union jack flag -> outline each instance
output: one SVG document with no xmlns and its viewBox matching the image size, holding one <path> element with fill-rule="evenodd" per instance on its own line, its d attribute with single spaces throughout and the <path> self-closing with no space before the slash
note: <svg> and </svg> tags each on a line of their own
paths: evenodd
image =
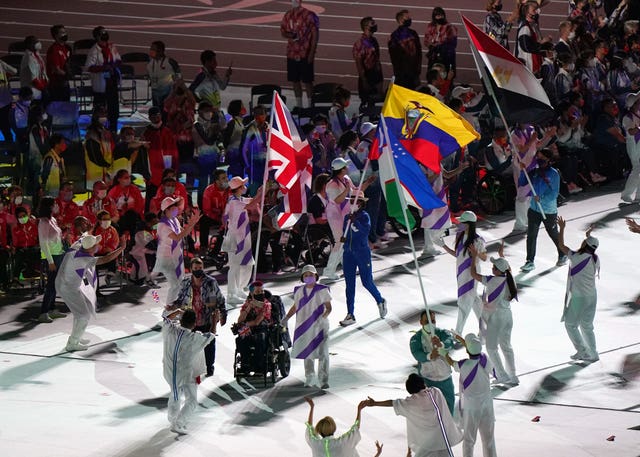
<svg viewBox="0 0 640 457">
<path fill-rule="evenodd" d="M 269 132 L 268 168 L 275 171 L 275 179 L 279 184 L 283 196 L 284 212 L 278 213 L 278 226 L 282 229 L 287 229 L 293 226 L 307 210 L 307 189 L 311 189 L 312 175 L 312 151 L 307 141 L 301 139 L 298 129 L 288 109 L 277 92 L 274 92 L 270 127 Z"/>
</svg>

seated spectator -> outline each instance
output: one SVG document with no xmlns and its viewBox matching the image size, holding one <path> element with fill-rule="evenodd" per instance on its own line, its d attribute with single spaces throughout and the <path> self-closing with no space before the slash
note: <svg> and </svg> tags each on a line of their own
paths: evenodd
<svg viewBox="0 0 640 457">
<path fill-rule="evenodd" d="M 72 248 L 76 248 L 78 246 L 73 246 L 79 241 L 83 234 L 87 233 L 92 234 L 93 230 L 93 226 L 90 222 L 86 217 L 80 215 L 73 220 L 72 229 L 66 232 L 66 236 L 64 242 L 68 247 Z"/>
<path fill-rule="evenodd" d="M 67 143 L 63 136 L 59 134 L 53 134 L 49 140 L 50 146 L 50 151 L 43 157 L 42 168 L 40 173 L 41 189 L 45 195 L 54 196 L 58 196 L 61 187 L 61 183 L 66 180 L 66 173 L 64 161 L 62 155 L 67 149 Z"/>
<path fill-rule="evenodd" d="M 265 368 L 265 352 L 267 348 L 267 330 L 271 322 L 271 304 L 265 297 L 263 283 L 259 281 L 254 281 L 249 287 L 250 293 L 246 301 L 241 308 L 239 317 L 237 321 L 238 335 L 236 339 L 236 346 L 241 355 L 241 372 L 248 373 L 251 367 L 256 372 L 264 372 Z M 255 349 L 252 360 L 250 357 L 250 349 L 253 345 Z"/>
<path fill-rule="evenodd" d="M 153 277 L 153 268 L 155 264 L 155 258 L 158 244 L 157 239 L 157 226 L 159 219 L 156 213 L 149 212 L 145 214 L 144 223 L 144 228 L 136 232 L 134 240 L 134 244 L 130 254 L 133 260 L 135 271 L 133 282 L 137 285 L 141 285 L 145 283 L 150 287 L 154 288 L 158 287 Z"/>
<path fill-rule="evenodd" d="M 554 89 L 558 104 L 559 103 L 567 100 L 572 92 L 577 92 L 578 90 L 574 82 L 574 76 L 575 64 L 573 58 L 568 54 L 562 54 L 558 56 L 559 68 L 554 80 Z"/>
<path fill-rule="evenodd" d="M 349 90 L 339 85 L 335 90 L 332 107 L 330 109 L 328 115 L 332 133 L 338 139 L 344 132 L 355 129 L 359 119 L 356 115 L 352 119 L 347 119 L 346 108 L 350 105 L 351 93 Z"/>
<path fill-rule="evenodd" d="M 246 164 L 244 162 L 241 149 L 241 143 L 245 126 L 244 125 L 244 119 L 247 113 L 246 109 L 241 100 L 233 100 L 228 104 L 227 113 L 231 116 L 231 120 L 227 124 L 223 136 L 223 144 L 226 151 L 226 162 L 229 166 L 228 173 L 231 176 L 243 176 Z"/>
<path fill-rule="evenodd" d="M 98 181 L 93 184 L 92 195 L 82 206 L 82 215 L 86 217 L 92 224 L 96 224 L 98 220 L 98 213 L 102 210 L 106 210 L 110 215 L 110 219 L 113 223 L 117 223 L 119 219 L 119 214 L 117 209 L 116 202 L 107 195 L 107 185 L 102 181 Z"/>
<path fill-rule="evenodd" d="M 157 191 L 162 182 L 162 176 L 165 169 L 170 168 L 177 169 L 179 165 L 178 162 L 178 151 L 175 136 L 170 129 L 163 125 L 160 109 L 156 106 L 149 109 L 149 117 L 151 124 L 145 130 L 143 134 L 144 140 L 149 143 L 148 150 L 151 178 L 147 181 L 146 197 L 149 202 Z"/>
<path fill-rule="evenodd" d="M 213 174 L 214 182 L 205 189 L 201 206 L 203 214 L 199 222 L 200 232 L 200 249 L 202 253 L 207 253 L 211 256 L 216 256 L 220 251 L 223 230 L 223 214 L 230 194 L 228 174 L 223 170 L 216 170 Z M 209 232 L 212 227 L 217 228 L 219 232 L 214 246 L 209 250 Z"/>
<path fill-rule="evenodd" d="M 103 181 L 110 184 L 113 171 L 113 151 L 115 144 L 112 133 L 106 126 L 108 122 L 107 111 L 103 106 L 99 105 L 94 108 L 90 124 L 87 128 L 84 147 L 85 151 L 86 181 L 88 186 L 92 186 L 97 181 Z"/>
<path fill-rule="evenodd" d="M 162 179 L 162 186 L 158 190 L 155 196 L 151 201 L 149 207 L 149 211 L 159 214 L 162 201 L 167 197 L 175 198 L 180 197 L 181 199 L 179 204 L 180 214 L 185 210 L 185 201 L 188 202 L 186 195 L 186 188 L 176 180 L 175 176 L 168 175 Z"/>
<path fill-rule="evenodd" d="M 507 132 L 506 128 L 502 126 L 498 126 L 494 129 L 492 141 L 484 150 L 485 165 L 487 169 L 504 176 L 512 176 L 513 172 L 512 159 L 513 161 L 512 151 L 508 141 Z"/>
<path fill-rule="evenodd" d="M 253 120 L 247 125 L 242 136 L 241 143 L 242 156 L 246 169 L 237 176 L 242 176 L 246 175 L 249 179 L 249 195 L 254 195 L 258 187 L 263 184 L 264 176 L 264 171 L 266 164 L 267 143 L 268 135 L 268 125 L 266 117 L 266 109 L 261 105 L 257 105 L 253 110 Z"/>
<path fill-rule="evenodd" d="M 194 158 L 196 161 L 199 172 L 195 176 L 199 176 L 198 195 L 199 200 L 202 200 L 202 195 L 205 189 L 209 184 L 210 177 L 213 172 L 217 168 L 220 161 L 220 156 L 224 151 L 224 147 L 222 143 L 223 137 L 223 132 L 226 126 L 226 121 L 223 113 L 219 110 L 214 110 L 213 106 L 207 100 L 199 103 L 198 112 L 198 118 L 194 125 L 193 131 L 194 151 Z"/>
<path fill-rule="evenodd" d="M 107 196 L 115 202 L 119 217 L 118 224 L 120 233 L 128 232 L 134 234 L 137 224 L 141 221 L 144 214 L 144 210 L 145 200 L 137 186 L 131 183 L 131 176 L 127 170 L 123 169 L 117 172 L 114 179 L 114 185 L 109 191 Z"/>
<path fill-rule="evenodd" d="M 100 210 L 97 215 L 98 219 L 93 231 L 93 235 L 97 237 L 101 235 L 101 239 L 98 250 L 96 253 L 97 256 L 105 256 L 116 250 L 120 244 L 120 238 L 116 229 L 111 224 L 111 216 L 107 210 Z M 103 266 L 108 270 L 107 277 L 108 275 L 107 283 L 111 282 L 109 277 L 114 277 L 116 270 L 116 258 Z"/>
<path fill-rule="evenodd" d="M 27 211 L 24 207 L 17 207 L 15 214 L 18 224 L 13 227 L 11 231 L 11 250 L 14 255 L 14 277 L 18 280 L 21 276 L 24 278 L 30 278 L 39 276 L 40 258 L 38 232 L 38 222 L 34 217 L 30 217 Z"/>
<path fill-rule="evenodd" d="M 73 201 L 74 195 L 73 188 L 74 184 L 70 181 L 66 181 L 62 183 L 58 197 L 56 199 L 56 203 L 58 204 L 59 212 L 55 215 L 58 225 L 63 231 L 63 232 L 72 229 L 73 223 L 76 217 L 80 215 L 81 207 Z"/>
<path fill-rule="evenodd" d="M 613 179 L 620 179 L 623 175 L 623 164 L 626 163 L 626 141 L 621 128 L 619 116 L 619 108 L 615 100 L 611 98 L 607 98 L 602 103 L 602 112 L 596 121 L 593 137 L 596 159 L 601 163 L 604 168 L 606 176 Z"/>
<path fill-rule="evenodd" d="M 137 173 L 141 175 L 147 180 L 150 176 L 149 161 L 148 156 L 147 143 L 135 138 L 135 130 L 129 126 L 124 126 L 120 131 L 119 137 L 113 152 L 113 166 L 114 170 L 126 169 L 130 173 Z"/>
<path fill-rule="evenodd" d="M 32 213 L 31 206 L 24 201 L 23 190 L 19 185 L 12 185 L 7 191 L 8 198 L 9 200 L 7 208 L 7 222 L 10 228 L 17 224 L 17 220 L 15 217 L 15 213 L 18 207 L 22 206 L 26 209 L 28 214 L 31 215 Z"/>
</svg>

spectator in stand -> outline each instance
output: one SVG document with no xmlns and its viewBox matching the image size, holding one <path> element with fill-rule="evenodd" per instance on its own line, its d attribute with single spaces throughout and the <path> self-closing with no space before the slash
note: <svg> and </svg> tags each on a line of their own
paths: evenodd
<svg viewBox="0 0 640 457">
<path fill-rule="evenodd" d="M 9 115 L 9 122 L 14 134 L 15 141 L 19 146 L 22 151 L 26 151 L 28 143 L 29 124 L 31 104 L 33 97 L 33 91 L 31 87 L 27 86 L 20 88 L 17 101 L 11 104 L 11 107 Z"/>
<path fill-rule="evenodd" d="M 50 32 L 54 42 L 47 50 L 46 61 L 46 68 L 49 81 L 49 101 L 64 101 L 68 102 L 70 99 L 70 90 L 69 81 L 72 77 L 72 73 L 70 65 L 71 47 L 67 44 L 68 39 L 68 35 L 64 25 L 59 24 L 51 27 Z"/>
<path fill-rule="evenodd" d="M 571 42 L 576 33 L 573 30 L 574 26 L 571 21 L 562 21 L 559 25 L 559 38 L 554 48 L 558 56 L 564 55 L 568 55 L 572 57 L 572 60 L 575 60 L 576 55 L 575 54 L 573 46 Z"/>
<path fill-rule="evenodd" d="M 9 226 L 12 227 L 17 224 L 17 220 L 15 217 L 15 212 L 17 208 L 21 206 L 25 208 L 30 215 L 31 213 L 31 207 L 24 202 L 23 191 L 21 187 L 17 185 L 12 185 L 7 191 L 9 201 L 6 209 L 7 213 L 6 219 Z"/>
<path fill-rule="evenodd" d="M 164 170 L 168 168 L 178 169 L 178 153 L 175 136 L 170 129 L 163 125 L 160 109 L 157 107 L 152 107 L 149 111 L 149 118 L 152 124 L 146 128 L 143 134 L 143 139 L 149 143 L 149 159 L 151 174 L 151 178 L 147 181 L 146 194 L 147 201 L 150 201 L 156 193 L 162 182 L 162 175 Z"/>
<path fill-rule="evenodd" d="M 626 44 L 628 49 L 627 57 L 624 61 L 625 68 L 632 78 L 637 79 L 640 74 L 640 36 L 636 35 L 631 35 L 628 39 Z"/>
<path fill-rule="evenodd" d="M 594 13 L 592 9 L 593 0 L 575 0 L 575 2 L 570 0 L 569 7 L 570 12 L 569 16 L 569 20 L 576 17 L 582 17 L 585 23 L 585 26 L 588 32 L 594 34 L 596 30 L 596 18 Z"/>
<path fill-rule="evenodd" d="M 137 186 L 131 182 L 131 176 L 129 172 L 123 169 L 118 171 L 114 179 L 114 184 L 108 193 L 108 197 L 114 201 L 119 215 L 118 228 L 120 233 L 128 232 L 131 234 L 135 233 L 136 229 L 144 214 L 145 200 Z"/>
<path fill-rule="evenodd" d="M 245 165 L 242 154 L 241 147 L 241 143 L 245 126 L 244 125 L 244 119 L 247 113 L 246 109 L 241 100 L 232 100 L 228 106 L 227 111 L 231 118 L 227 124 L 223 134 L 223 144 L 226 151 L 226 157 L 225 161 L 228 165 L 228 174 L 232 176 L 244 175 Z"/>
<path fill-rule="evenodd" d="M 97 215 L 98 220 L 93 230 L 93 235 L 97 237 L 101 237 L 98 248 L 97 255 L 101 256 L 105 256 L 116 250 L 120 244 L 120 237 L 115 227 L 112 226 L 111 216 L 107 210 L 101 210 Z M 111 278 L 115 277 L 116 269 L 116 259 L 114 259 L 104 265 L 104 267 L 107 271 L 106 281 L 109 285 Z"/>
<path fill-rule="evenodd" d="M 626 161 L 626 140 L 621 127 L 619 116 L 619 107 L 615 100 L 611 98 L 607 98 L 602 103 L 602 111 L 595 124 L 595 128 L 592 135 L 597 160 L 604 165 L 605 175 L 613 179 L 620 179 L 623 175 L 623 168 L 622 164 Z"/>
<path fill-rule="evenodd" d="M 20 81 L 21 87 L 30 87 L 33 92 L 33 99 L 42 101 L 46 105 L 48 101 L 48 86 L 49 82 L 46 71 L 46 65 L 45 61 L 40 53 L 42 49 L 42 44 L 35 36 L 31 35 L 26 37 L 24 41 L 25 51 L 21 62 L 20 73 Z"/>
<path fill-rule="evenodd" d="M 46 155 L 50 148 L 50 135 L 46 123 L 48 117 L 41 105 L 36 104 L 29 111 L 28 146 L 28 151 L 26 155 L 26 166 L 24 172 L 26 180 L 26 190 L 29 195 L 38 195 L 39 191 L 39 178 L 41 174 L 43 157 Z"/>
<path fill-rule="evenodd" d="M 205 50 L 200 55 L 200 59 L 202 66 L 201 72 L 196 77 L 188 89 L 195 95 L 197 101 L 208 101 L 216 109 L 220 109 L 221 103 L 220 91 L 225 89 L 229 83 L 232 72 L 231 66 L 228 67 L 223 78 L 218 75 L 216 71 L 218 65 L 216 54 L 213 50 Z"/>
<path fill-rule="evenodd" d="M 111 182 L 113 170 L 113 152 L 115 144 L 111 131 L 105 127 L 108 121 L 106 109 L 102 106 L 96 106 L 93 112 L 90 125 L 87 128 L 87 132 L 85 138 L 85 153 L 86 175 L 87 186 L 91 186 L 97 181 Z"/>
<path fill-rule="evenodd" d="M 62 231 L 58 226 L 54 216 L 58 213 L 58 208 L 53 197 L 46 196 L 41 199 L 38 211 L 39 218 L 38 227 L 38 238 L 43 257 L 48 265 L 46 286 L 42 301 L 41 312 L 37 322 L 44 323 L 52 323 L 53 319 L 66 317 L 66 314 L 62 313 L 55 308 L 56 289 L 55 282 L 56 277 L 64 256 L 64 252 L 62 238 Z"/>
<path fill-rule="evenodd" d="M 424 45 L 426 49 L 427 62 L 427 66 L 431 67 L 436 63 L 442 63 L 447 71 L 451 70 L 455 71 L 456 65 L 457 29 L 453 24 L 447 21 L 444 9 L 440 7 L 435 7 L 432 13 L 432 21 L 427 24 L 424 40 Z"/>
<path fill-rule="evenodd" d="M 608 96 L 605 85 L 606 77 L 606 68 L 600 64 L 592 49 L 582 53 L 579 60 L 576 65 L 580 79 L 581 91 L 585 98 L 585 111 L 589 116 L 591 122 L 595 121 L 599 113 L 603 102 Z M 593 130 L 594 125 L 590 123 L 589 128 Z"/>
<path fill-rule="evenodd" d="M 157 213 L 147 212 L 144 218 L 144 228 L 136 232 L 134 240 L 134 244 L 130 252 L 135 269 L 134 284 L 139 285 L 145 284 L 152 288 L 157 288 L 158 286 L 153 277 L 152 271 L 155 263 L 157 247 L 158 247 L 157 234 L 157 229 L 159 221 Z"/>
<path fill-rule="evenodd" d="M 352 51 L 353 58 L 355 62 L 358 75 L 358 90 L 359 96 L 363 105 L 374 103 L 384 98 L 383 85 L 383 76 L 382 67 L 380 59 L 380 49 L 378 41 L 374 36 L 378 29 L 377 23 L 372 17 L 368 16 L 360 20 L 360 25 L 363 32 L 359 39 L 354 43 Z"/>
<path fill-rule="evenodd" d="M 92 195 L 82 206 L 82 215 L 88 219 L 92 225 L 97 223 L 98 219 L 98 213 L 102 210 L 108 211 L 113 222 L 116 224 L 119 218 L 119 214 L 117 209 L 116 202 L 107 195 L 107 185 L 102 181 L 98 181 L 94 183 L 92 190 Z"/>
<path fill-rule="evenodd" d="M 257 105 L 253 110 L 253 121 L 248 124 L 243 134 L 241 142 L 241 149 L 244 162 L 247 168 L 240 176 L 248 175 L 249 180 L 249 195 L 253 195 L 264 180 L 264 172 L 266 164 L 267 143 L 268 135 L 268 124 L 266 120 L 266 109 L 261 105 Z"/>
<path fill-rule="evenodd" d="M 330 179 L 330 175 L 322 173 L 314 177 L 313 188 L 314 193 L 310 199 L 307 206 L 309 217 L 309 223 L 312 225 L 320 225 L 324 227 L 327 233 L 331 236 L 331 231 L 328 225 L 327 212 L 328 198 L 326 190 L 326 185 Z"/>
<path fill-rule="evenodd" d="M 490 144 L 484 151 L 485 165 L 487 169 L 504 176 L 511 177 L 513 173 L 513 166 L 512 168 L 513 157 L 511 147 L 508 141 L 506 128 L 501 125 L 494 127 L 492 140 Z"/>
<path fill-rule="evenodd" d="M 92 234 L 93 230 L 93 226 L 87 218 L 81 215 L 74 218 L 73 223 L 72 230 L 68 231 L 65 240 L 67 246 L 71 247 L 78 242 L 78 241 L 85 233 Z"/>
<path fill-rule="evenodd" d="M 149 54 L 150 60 L 146 67 L 150 82 L 151 88 L 153 106 L 164 107 L 164 102 L 169 95 L 176 80 L 181 79 L 181 71 L 177 62 L 173 59 L 166 56 L 165 51 L 165 43 L 161 41 L 155 41 L 151 43 Z"/>
<path fill-rule="evenodd" d="M 357 116 L 355 116 L 350 120 L 347 119 L 346 109 L 350 104 L 351 92 L 347 89 L 339 85 L 335 90 L 332 107 L 330 109 L 328 114 L 331 130 L 335 138 L 339 138 L 345 131 L 354 131 L 359 120 Z"/>
<path fill-rule="evenodd" d="M 10 141 L 13 139 L 13 135 L 11 131 L 11 125 L 9 118 L 13 101 L 13 97 L 9 83 L 9 77 L 18 74 L 18 70 L 5 62 L 0 60 L 0 133 L 2 133 L 3 139 L 5 141 Z"/>
<path fill-rule="evenodd" d="M 59 134 L 53 134 L 49 139 L 50 149 L 48 153 L 44 156 L 40 176 L 42 192 L 46 195 L 55 196 L 59 195 L 61 183 L 66 180 L 66 173 L 64 161 L 62 157 L 63 153 L 67 150 L 67 143 L 63 136 Z"/>
<path fill-rule="evenodd" d="M 420 77 L 422 61 L 422 49 L 419 36 L 415 30 L 411 29 L 412 20 L 408 10 L 404 9 L 396 14 L 397 29 L 391 34 L 388 46 L 391 61 L 395 78 L 394 83 L 410 89 L 414 89 L 420 85 Z"/>
<path fill-rule="evenodd" d="M 616 55 L 610 60 L 609 70 L 606 74 L 606 86 L 608 89 L 608 93 L 615 98 L 619 106 L 624 106 L 628 95 L 638 90 L 639 88 L 638 84 L 631 80 L 630 76 L 625 69 L 623 60 L 621 55 Z"/>
<path fill-rule="evenodd" d="M 522 6 L 521 5 L 523 21 L 518 29 L 514 55 L 523 61 L 526 67 L 535 74 L 538 73 L 542 64 L 543 56 L 540 46 L 543 43 L 551 41 L 550 37 L 542 38 L 538 21 L 539 17 L 538 10 L 538 4 L 535 2 L 528 2 Z"/>
<path fill-rule="evenodd" d="M 93 102 L 94 106 L 101 105 L 106 107 L 108 122 L 108 127 L 111 132 L 117 132 L 117 126 L 119 115 L 119 97 L 118 88 L 120 81 L 120 72 L 119 67 L 121 63 L 121 58 L 115 45 L 109 41 L 110 37 L 108 31 L 101 26 L 94 28 L 92 34 L 97 43 L 88 52 L 85 66 L 91 74 L 91 85 L 93 92 Z"/>
<path fill-rule="evenodd" d="M 293 83 L 293 87 L 296 100 L 296 107 L 303 107 L 302 98 L 303 84 L 310 106 L 313 91 L 314 71 L 314 62 L 319 36 L 319 18 L 314 12 L 302 7 L 302 0 L 292 0 L 292 8 L 285 13 L 281 22 L 280 30 L 282 37 L 287 39 L 287 48 L 286 52 L 287 62 L 287 80 Z"/>
<path fill-rule="evenodd" d="M 174 134 L 180 164 L 180 168 L 175 168 L 181 173 L 193 174 L 196 170 L 193 161 L 194 148 L 192 134 L 196 104 L 196 99 L 192 93 L 188 90 L 183 80 L 177 80 L 173 86 L 173 90 L 164 103 L 164 110 L 167 113 L 165 126 Z M 177 167 L 177 163 L 173 166 Z"/>
<path fill-rule="evenodd" d="M 631 164 L 631 169 L 620 198 L 626 203 L 640 202 L 640 145 L 637 140 L 640 136 L 640 92 L 627 95 L 626 106 L 628 111 L 622 121 L 622 125 L 626 134 L 626 151 Z"/>
<path fill-rule="evenodd" d="M 228 176 L 225 170 L 217 169 L 213 174 L 213 178 L 214 182 L 205 189 L 203 196 L 203 200 L 201 205 L 203 216 L 200 220 L 200 249 L 203 254 L 217 255 L 219 253 L 222 240 L 221 240 L 224 229 L 223 224 L 223 216 L 230 193 L 229 182 Z M 216 242 L 209 253 L 209 232 L 212 227 L 217 228 L 219 233 L 216 237 Z"/>
<path fill-rule="evenodd" d="M 135 139 L 135 130 L 129 126 L 125 126 L 120 130 L 119 139 L 113 151 L 113 169 L 118 170 L 125 169 L 131 173 L 137 173 L 141 175 L 147 180 L 150 176 L 148 154 L 146 142 Z"/>
<path fill-rule="evenodd" d="M 41 263 L 38 235 L 38 223 L 36 219 L 30 216 L 25 208 L 21 206 L 16 209 L 15 216 L 18 222 L 11 230 L 11 244 L 10 249 L 13 255 L 13 265 L 14 263 L 13 275 L 15 279 L 19 280 L 22 274 L 22 278 L 31 278 L 40 276 Z M 4 238 L 2 246 L 6 247 L 6 233 L 3 229 L 3 234 Z"/>
<path fill-rule="evenodd" d="M 540 76 L 542 86 L 550 101 L 552 106 L 557 106 L 558 99 L 555 90 L 555 79 L 558 72 L 556 64 L 556 55 L 553 43 L 549 41 L 542 44 L 540 48 L 543 54 L 543 61 L 540 69 L 539 78 Z"/>
<path fill-rule="evenodd" d="M 60 190 L 56 202 L 58 205 L 59 211 L 56 217 L 57 222 L 59 226 L 65 233 L 71 230 L 73 227 L 74 220 L 80 215 L 80 207 L 73 201 L 74 195 L 73 187 L 74 183 L 70 181 L 64 181 L 60 187 Z"/>
<path fill-rule="evenodd" d="M 573 39 L 571 41 L 572 48 L 576 56 L 579 57 L 586 51 L 593 51 L 595 38 L 586 29 L 584 18 L 578 17 L 572 20 L 574 35 Z"/>
<path fill-rule="evenodd" d="M 451 85 L 447 83 L 447 79 L 448 75 L 446 71 L 443 71 L 438 68 L 432 68 L 426 72 L 426 88 L 432 96 L 436 97 L 440 102 L 444 103 L 447 95 L 448 95 L 448 87 Z"/>
<path fill-rule="evenodd" d="M 570 54 L 562 54 L 558 56 L 559 68 L 554 80 L 554 89 L 558 103 L 563 101 L 567 101 L 572 93 L 576 93 L 579 89 L 574 83 L 574 76 L 575 64 L 573 59 Z"/>
<path fill-rule="evenodd" d="M 324 114 L 319 113 L 313 117 L 314 130 L 311 136 L 311 143 L 313 155 L 313 162 L 314 170 L 325 172 L 329 171 L 331 162 L 336 156 L 336 138 L 330 129 L 328 119 Z"/>
<path fill-rule="evenodd" d="M 201 202 L 204 191 L 209 184 L 209 180 L 211 175 L 216 169 L 224 152 L 223 137 L 223 132 L 226 126 L 226 121 L 223 112 L 216 109 L 207 101 L 201 101 L 198 107 L 198 118 L 193 128 L 194 154 L 199 172 L 198 201 Z"/>
<path fill-rule="evenodd" d="M 156 194 L 150 203 L 149 210 L 157 214 L 160 210 L 161 204 L 164 198 L 169 197 L 175 198 L 180 197 L 180 201 L 179 205 L 180 209 L 180 213 L 182 213 L 186 207 L 190 206 L 186 188 L 184 185 L 176 180 L 174 169 L 166 169 L 163 173 L 162 186 L 158 190 Z"/>
<path fill-rule="evenodd" d="M 484 22 L 484 32 L 491 37 L 506 49 L 509 50 L 508 36 L 513 24 L 511 16 L 506 22 L 500 14 L 503 6 L 502 4 L 502 0 L 487 0 L 486 9 L 488 12 Z"/>
</svg>

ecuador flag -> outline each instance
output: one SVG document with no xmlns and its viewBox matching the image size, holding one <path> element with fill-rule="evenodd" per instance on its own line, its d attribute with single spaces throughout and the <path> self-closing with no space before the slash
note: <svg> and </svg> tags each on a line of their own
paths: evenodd
<svg viewBox="0 0 640 457">
<path fill-rule="evenodd" d="M 390 86 L 381 114 L 385 117 L 388 128 L 413 157 L 418 161 L 435 172 L 439 173 L 441 159 L 481 137 L 468 122 L 460 115 L 443 104 L 434 97 L 395 85 Z"/>
</svg>

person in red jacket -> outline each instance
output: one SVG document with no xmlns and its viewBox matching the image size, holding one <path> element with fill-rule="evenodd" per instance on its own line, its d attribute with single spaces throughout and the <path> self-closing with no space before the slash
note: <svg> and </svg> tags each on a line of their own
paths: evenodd
<svg viewBox="0 0 640 457">
<path fill-rule="evenodd" d="M 185 210 L 185 200 L 186 190 L 182 184 L 176 181 L 175 177 L 169 176 L 163 178 L 162 185 L 158 190 L 156 196 L 152 199 L 148 210 L 157 214 L 160 210 L 161 203 L 164 198 L 169 197 L 176 198 L 180 197 L 181 199 L 179 206 L 180 214 Z"/>
<path fill-rule="evenodd" d="M 50 28 L 51 35 L 55 42 L 48 48 L 46 56 L 46 68 L 49 81 L 49 89 L 50 101 L 64 101 L 68 102 L 70 99 L 70 91 L 69 80 L 72 75 L 70 64 L 71 48 L 67 43 L 69 37 L 63 24 L 57 24 Z"/>
<path fill-rule="evenodd" d="M 59 209 L 58 213 L 55 217 L 59 227 L 64 231 L 72 228 L 74 219 L 80 215 L 80 206 L 73 201 L 74 194 L 73 189 L 73 182 L 69 181 L 66 181 L 62 183 L 59 193 L 59 195 L 56 199 Z"/>
<path fill-rule="evenodd" d="M 160 109 L 156 107 L 149 108 L 149 119 L 151 123 L 145 130 L 143 134 L 143 139 L 149 143 L 148 151 L 148 155 L 151 172 L 151 177 L 147 182 L 147 188 L 146 192 L 148 202 L 152 199 L 162 182 L 163 171 L 167 168 L 178 169 L 179 164 L 178 153 L 175 136 L 167 127 L 163 125 Z"/>
<path fill-rule="evenodd" d="M 65 236 L 65 241 L 68 246 L 73 246 L 85 233 L 92 234 L 93 226 L 87 218 L 83 216 L 77 216 L 73 222 L 72 229 L 67 232 Z"/>
<path fill-rule="evenodd" d="M 15 214 L 18 223 L 12 227 L 11 234 L 11 250 L 14 255 L 14 275 L 17 280 L 21 275 L 29 278 L 39 276 L 37 272 L 40 261 L 40 255 L 38 235 L 38 222 L 34 217 L 30 217 L 26 208 L 21 206 L 16 209 Z"/>
<path fill-rule="evenodd" d="M 129 173 L 125 168 L 117 172 L 114 179 L 114 185 L 108 193 L 108 197 L 115 201 L 119 216 L 119 220 L 118 224 L 120 233 L 128 232 L 134 234 L 137 224 L 141 222 L 144 215 L 145 200 L 137 186 L 131 183 L 131 177 Z"/>
<path fill-rule="evenodd" d="M 83 204 L 82 211 L 82 215 L 86 217 L 92 224 L 96 223 L 98 219 L 97 215 L 102 210 L 106 210 L 110 214 L 112 223 L 116 223 L 119 219 L 119 215 L 115 201 L 107 196 L 107 185 L 102 181 L 96 181 L 93 186 L 92 196 Z"/>
<path fill-rule="evenodd" d="M 202 253 L 207 253 L 209 247 L 208 238 L 211 227 L 221 228 L 222 224 L 222 218 L 230 193 L 228 176 L 225 170 L 218 169 L 213 174 L 214 182 L 206 188 L 203 195 L 202 207 L 203 217 L 199 220 L 200 228 L 200 248 Z M 221 236 L 217 236 L 215 245 L 212 247 L 210 255 L 217 255 L 220 249 L 221 241 Z"/>
<path fill-rule="evenodd" d="M 105 210 L 101 210 L 97 215 L 98 220 L 93 231 L 93 235 L 97 237 L 101 235 L 101 239 L 98 250 L 95 255 L 100 256 L 104 256 L 110 254 L 118 248 L 120 244 L 120 237 L 116 229 L 111 224 L 112 220 L 109 212 Z M 107 270 L 107 283 L 110 283 L 110 278 L 115 275 L 116 267 L 116 259 L 104 265 Z"/>
</svg>

